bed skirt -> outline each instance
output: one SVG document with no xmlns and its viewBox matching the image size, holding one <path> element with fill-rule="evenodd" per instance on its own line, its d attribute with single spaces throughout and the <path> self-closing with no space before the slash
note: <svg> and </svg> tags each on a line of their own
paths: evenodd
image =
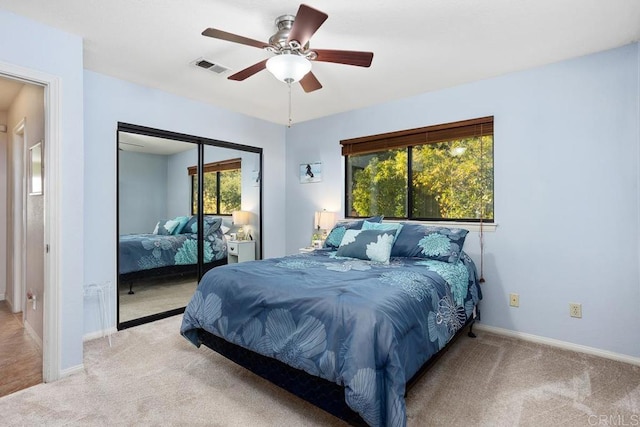
<svg viewBox="0 0 640 427">
<path fill-rule="evenodd" d="M 198 329 L 199 340 L 206 346 L 241 366 L 280 387 L 322 409 L 354 426 L 367 426 L 363 419 L 346 404 L 344 387 L 290 366 L 276 359 L 264 356 L 227 341 L 202 329 Z M 460 329 L 443 349 L 431 357 L 407 383 L 405 394 L 426 372 L 461 334 L 469 327 L 469 336 L 474 336 L 471 330 L 474 320 L 470 319 L 465 326 Z"/>
<path fill-rule="evenodd" d="M 133 282 L 149 280 L 160 278 L 173 278 L 197 276 L 197 267 L 194 263 L 187 265 L 174 265 L 125 273 L 119 275 L 119 284 L 129 284 L 129 293 L 133 293 Z M 203 264 L 203 274 L 215 267 L 227 264 L 227 257 L 207 263 Z"/>
</svg>

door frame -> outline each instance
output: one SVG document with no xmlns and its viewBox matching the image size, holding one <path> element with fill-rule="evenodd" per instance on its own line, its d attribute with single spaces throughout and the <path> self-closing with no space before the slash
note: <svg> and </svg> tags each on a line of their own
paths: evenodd
<svg viewBox="0 0 640 427">
<path fill-rule="evenodd" d="M 22 312 L 22 321 L 26 321 L 26 228 L 27 190 L 25 186 L 27 181 L 26 144 L 27 139 L 26 124 L 26 117 L 24 116 L 14 128 L 12 135 L 13 155 L 11 160 L 12 164 L 12 185 L 13 183 L 12 196 L 13 202 L 11 206 L 11 210 L 13 241 L 12 277 L 13 291 L 12 295 L 13 299 L 12 304 L 14 311 L 18 310 Z M 20 182 L 20 191 L 16 193 L 15 188 L 18 179 Z M 18 137 L 20 142 L 16 142 Z M 20 157 L 18 160 L 16 154 Z"/>
<path fill-rule="evenodd" d="M 61 125 L 61 83 L 59 77 L 39 71 L 0 61 L 0 76 L 39 85 L 44 87 L 44 138 L 47 148 L 44 152 L 43 167 L 44 191 L 44 241 L 45 245 L 44 264 L 43 325 L 43 382 L 53 382 L 61 377 L 60 360 L 60 292 L 59 288 L 60 280 L 60 265 L 59 238 L 62 234 L 62 228 L 60 218 L 60 192 L 58 184 L 60 171 L 59 162 L 61 147 L 60 129 Z"/>
</svg>

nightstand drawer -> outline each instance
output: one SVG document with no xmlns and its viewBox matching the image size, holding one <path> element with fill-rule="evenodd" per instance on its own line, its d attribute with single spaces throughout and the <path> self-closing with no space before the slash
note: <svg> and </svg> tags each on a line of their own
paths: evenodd
<svg viewBox="0 0 640 427">
<path fill-rule="evenodd" d="M 232 240 L 227 242 L 228 255 L 227 259 L 229 263 L 235 263 L 255 260 L 255 242 L 252 240 L 240 241 Z"/>
</svg>

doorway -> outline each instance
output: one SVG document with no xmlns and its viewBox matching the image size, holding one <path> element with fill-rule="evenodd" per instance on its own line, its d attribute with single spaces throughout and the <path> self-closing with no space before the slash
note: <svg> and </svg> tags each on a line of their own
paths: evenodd
<svg viewBox="0 0 640 427">
<path fill-rule="evenodd" d="M 45 382 L 56 381 L 60 376 L 60 346 L 59 297 L 58 284 L 59 256 L 58 251 L 48 249 L 58 247 L 60 227 L 57 221 L 60 196 L 54 177 L 59 173 L 57 162 L 59 155 L 60 125 L 60 82 L 58 77 L 35 70 L 0 62 L 0 82 L 19 82 L 31 89 L 38 88 L 40 97 L 33 101 L 19 105 L 29 113 L 3 112 L 0 108 L 0 117 L 4 122 L 6 134 L 13 132 L 16 128 L 15 124 L 26 117 L 26 143 L 22 150 L 26 150 L 27 155 L 23 156 L 22 171 L 17 181 L 21 182 L 20 192 L 24 192 L 30 189 L 29 173 L 32 163 L 28 163 L 26 168 L 24 161 L 34 161 L 33 157 L 27 157 L 30 148 L 39 143 L 44 147 L 46 141 L 47 150 L 41 151 L 41 194 L 37 195 L 41 207 L 37 216 L 41 226 L 38 231 L 38 246 L 30 246 L 40 261 L 37 271 L 39 279 L 30 278 L 25 271 L 25 291 L 36 285 L 28 280 L 38 280 L 40 288 L 33 288 L 35 298 L 30 301 L 32 311 L 39 312 L 38 320 L 31 321 L 25 312 L 30 329 L 38 328 L 38 342 L 41 349 L 41 380 Z M 15 250 L 13 243 L 13 230 L 14 218 L 8 218 L 14 208 L 6 203 L 3 207 L 6 214 L 7 222 L 3 221 L 5 242 L 0 241 L 0 252 L 8 270 L 13 268 L 13 258 L 9 260 Z M 11 301 L 15 293 L 11 273 L 7 271 L 0 279 L 4 285 L 5 301 Z M 14 192 L 13 182 L 5 179 L 5 193 L 3 199 L 9 203 L 12 199 L 6 191 L 8 187 Z M 42 111 L 32 124 L 29 118 L 32 114 L 31 109 L 36 105 Z M 26 292 L 20 291 L 21 299 L 17 308 L 25 310 Z M 13 154 L 7 149 L 8 141 L 3 147 L 7 162 Z M 28 242 L 30 230 L 27 226 L 26 238 Z M 30 253 L 26 252 L 23 259 L 28 259 Z M 31 260 L 26 265 L 31 269 Z M 16 311 L 16 307 L 12 307 L 12 311 Z"/>
<path fill-rule="evenodd" d="M 44 198 L 42 188 L 42 151 L 45 129 L 45 88 L 41 85 L 17 79 L 1 78 L 2 126 L 6 136 L 2 139 L 2 154 L 4 166 L 2 170 L 2 190 L 4 203 L 2 209 L 7 222 L 3 224 L 0 240 L 3 247 L 3 262 L 7 276 L 2 278 L 2 332 L 0 346 L 6 350 L 1 353 L 0 368 L 3 380 L 0 386 L 0 392 L 7 393 L 42 382 L 43 362 L 43 336 L 44 312 L 42 303 L 44 292 Z M 6 362 L 17 358 L 22 362 L 12 366 Z"/>
</svg>

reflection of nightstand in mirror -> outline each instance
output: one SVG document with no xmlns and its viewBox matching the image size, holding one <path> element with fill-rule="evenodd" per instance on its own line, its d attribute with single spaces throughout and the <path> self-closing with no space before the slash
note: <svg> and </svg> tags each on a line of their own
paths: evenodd
<svg viewBox="0 0 640 427">
<path fill-rule="evenodd" d="M 239 241 L 235 240 L 227 241 L 228 257 L 228 264 L 255 260 L 255 241 L 251 240 Z"/>
</svg>

